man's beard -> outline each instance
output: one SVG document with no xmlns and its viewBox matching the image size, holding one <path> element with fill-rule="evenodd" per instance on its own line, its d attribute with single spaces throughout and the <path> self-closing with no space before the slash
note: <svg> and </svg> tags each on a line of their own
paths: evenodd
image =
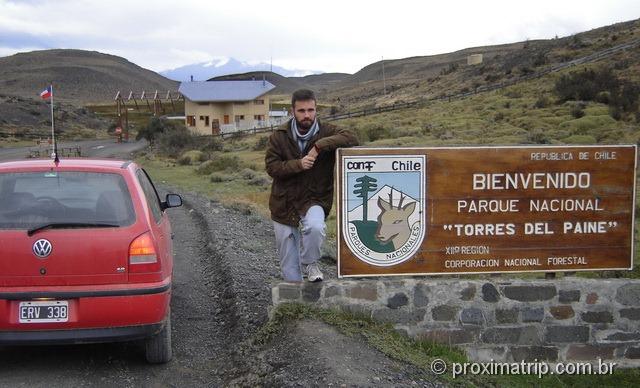
<svg viewBox="0 0 640 388">
<path fill-rule="evenodd" d="M 302 132 L 306 133 L 312 126 L 314 121 L 309 119 L 305 119 L 302 121 L 296 120 L 296 122 L 298 130 L 303 130 L 300 132 Z"/>
</svg>

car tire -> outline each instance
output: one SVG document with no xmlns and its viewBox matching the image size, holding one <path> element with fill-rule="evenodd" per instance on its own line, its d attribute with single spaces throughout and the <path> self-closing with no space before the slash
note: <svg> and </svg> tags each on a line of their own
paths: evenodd
<svg viewBox="0 0 640 388">
<path fill-rule="evenodd" d="M 169 314 L 166 319 L 166 323 L 161 331 L 155 335 L 146 339 L 145 342 L 145 348 L 146 358 L 149 363 L 159 364 L 169 362 L 172 357 L 171 332 L 171 315 Z"/>
</svg>

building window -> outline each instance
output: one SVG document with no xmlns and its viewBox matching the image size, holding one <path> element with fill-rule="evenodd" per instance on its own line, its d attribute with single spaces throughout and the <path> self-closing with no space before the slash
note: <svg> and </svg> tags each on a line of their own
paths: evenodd
<svg viewBox="0 0 640 388">
<path fill-rule="evenodd" d="M 194 115 L 190 115 L 186 117 L 187 125 L 191 127 L 192 127 L 196 126 L 196 122 L 195 117 Z"/>
<path fill-rule="evenodd" d="M 203 121 L 204 120 L 204 116 L 200 115 L 199 118 L 200 121 Z"/>
<path fill-rule="evenodd" d="M 261 121 L 265 120 L 264 119 L 264 115 L 254 115 L 254 120 Z"/>
<path fill-rule="evenodd" d="M 256 99 L 255 101 L 254 99 L 254 104 L 257 105 L 264 105 L 264 100 L 262 99 Z"/>
<path fill-rule="evenodd" d="M 235 121 L 244 120 L 245 118 L 245 116 L 243 115 L 236 115 L 235 117 Z"/>
</svg>

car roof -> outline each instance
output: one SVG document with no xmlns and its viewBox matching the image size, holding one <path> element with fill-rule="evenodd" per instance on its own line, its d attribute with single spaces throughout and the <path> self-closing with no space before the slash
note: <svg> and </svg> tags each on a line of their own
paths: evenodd
<svg viewBox="0 0 640 388">
<path fill-rule="evenodd" d="M 70 170 L 97 171 L 120 171 L 126 168 L 134 162 L 129 161 L 108 159 L 69 158 L 59 159 L 57 165 L 52 159 L 29 159 L 4 162 L 0 162 L 0 172 L 15 171 L 35 171 L 54 168 L 59 171 Z"/>
</svg>

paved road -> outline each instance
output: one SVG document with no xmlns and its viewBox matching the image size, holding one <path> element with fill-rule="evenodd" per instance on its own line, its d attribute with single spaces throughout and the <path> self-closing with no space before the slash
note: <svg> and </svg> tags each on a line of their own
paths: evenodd
<svg viewBox="0 0 640 388">
<path fill-rule="evenodd" d="M 92 140 L 65 142 L 59 143 L 59 149 L 64 148 L 81 147 L 81 156 L 101 158 L 126 158 L 132 153 L 145 147 L 149 144 L 146 140 L 136 141 L 131 141 L 127 143 L 115 143 L 113 139 L 107 139 L 105 140 Z M 37 147 L 19 147 L 15 148 L 0 148 L 0 161 L 23 159 L 28 157 L 31 149 L 37 149 Z"/>
</svg>

